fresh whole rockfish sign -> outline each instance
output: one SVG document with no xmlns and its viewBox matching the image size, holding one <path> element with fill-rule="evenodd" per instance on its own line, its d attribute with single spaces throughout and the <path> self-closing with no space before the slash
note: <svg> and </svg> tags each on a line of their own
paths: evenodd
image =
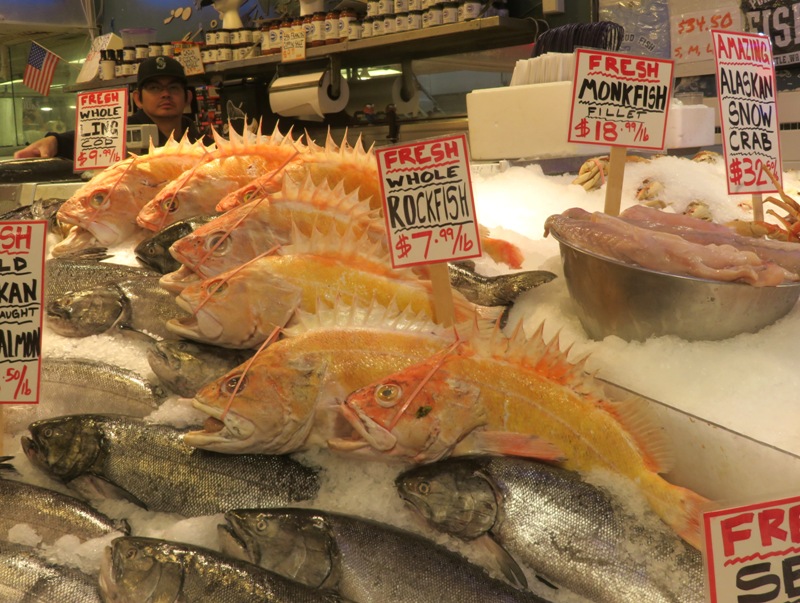
<svg viewBox="0 0 800 603">
<path fill-rule="evenodd" d="M 635 401 L 615 404 L 604 398 L 598 386 L 582 372 L 582 363 L 573 366 L 559 349 L 557 341 L 544 342 L 541 328 L 529 339 L 520 327 L 508 338 L 497 327 L 477 324 L 454 347 L 352 393 L 339 409 L 357 432 L 356 439 L 335 439 L 328 442 L 331 448 L 374 456 L 396 457 L 418 463 L 431 462 L 452 454 L 489 452 L 536 457 L 517 447 L 513 436 L 524 434 L 536 436 L 553 445 L 563 458 L 563 467 L 579 471 L 604 470 L 619 474 L 635 483 L 655 512 L 692 546 L 699 547 L 699 508 L 706 500 L 689 490 L 670 484 L 659 475 L 663 463 L 654 452 L 663 449 L 654 430 L 645 433 L 625 426 L 641 424 L 641 415 Z"/>
</svg>

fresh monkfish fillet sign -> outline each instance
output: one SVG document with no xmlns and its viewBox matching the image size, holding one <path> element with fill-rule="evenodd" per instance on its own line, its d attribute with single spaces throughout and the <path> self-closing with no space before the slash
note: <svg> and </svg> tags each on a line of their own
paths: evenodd
<svg viewBox="0 0 800 603">
<path fill-rule="evenodd" d="M 18 222 L 5 222 L 0 225 L 0 404 L 38 403 L 40 370 L 44 265 L 47 221 L 22 221 Z"/>
<path fill-rule="evenodd" d="M 479 232 L 475 211 L 469 169 L 466 136 L 461 135 L 384 148 L 376 150 L 383 201 L 383 206 L 392 264 L 394 268 L 477 257 L 481 255 Z"/>
<path fill-rule="evenodd" d="M 576 52 L 576 66 L 573 84 L 573 97 L 568 138 L 569 142 L 583 144 L 595 144 L 659 150 L 663 148 L 672 85 L 673 61 L 578 48 Z"/>
<path fill-rule="evenodd" d="M 720 110 L 722 139 L 725 156 L 729 194 L 757 194 L 774 192 L 778 190 L 769 173 L 780 183 L 783 171 L 780 154 L 779 123 L 777 113 L 777 86 L 770 39 L 764 35 L 736 33 L 712 29 L 717 75 L 717 88 Z"/>
</svg>

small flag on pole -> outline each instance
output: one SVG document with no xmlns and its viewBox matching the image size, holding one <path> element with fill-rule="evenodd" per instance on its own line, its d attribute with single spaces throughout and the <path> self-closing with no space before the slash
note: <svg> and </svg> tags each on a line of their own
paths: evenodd
<svg viewBox="0 0 800 603">
<path fill-rule="evenodd" d="M 28 58 L 23 77 L 23 84 L 45 96 L 49 95 L 49 91 L 59 57 L 36 43 L 32 42 Z"/>
</svg>

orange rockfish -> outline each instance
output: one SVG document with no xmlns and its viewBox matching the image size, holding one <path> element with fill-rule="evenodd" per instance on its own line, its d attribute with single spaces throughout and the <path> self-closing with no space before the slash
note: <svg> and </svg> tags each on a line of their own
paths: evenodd
<svg viewBox="0 0 800 603">
<path fill-rule="evenodd" d="M 401 310 L 408 306 L 414 311 L 433 316 L 433 297 L 431 281 L 422 279 L 409 270 L 392 270 L 386 254 L 379 254 L 379 243 L 370 244 L 365 233 L 360 238 L 347 234 L 340 236 L 335 230 L 325 234 L 315 230 L 311 238 L 295 233 L 294 244 L 280 249 L 278 255 L 266 255 L 222 274 L 184 288 L 175 301 L 193 316 L 166 323 L 169 330 L 184 337 L 225 347 L 246 348 L 258 346 L 274 329 L 285 325 L 296 309 L 314 311 L 320 302 L 329 304 L 338 298 L 348 302 L 354 298 L 374 298 L 380 303 L 387 304 L 394 300 Z M 475 307 L 458 292 L 453 291 L 455 320 L 462 320 L 473 315 Z"/>
<path fill-rule="evenodd" d="M 145 204 L 159 193 L 167 184 L 201 161 L 214 148 L 204 146 L 201 142 L 191 143 L 185 137 L 178 143 L 171 137 L 163 147 L 150 147 L 148 154 L 141 156 L 132 156 L 118 162 L 102 171 L 81 187 L 59 209 L 57 217 L 60 222 L 76 226 L 70 238 L 53 247 L 53 256 L 82 249 L 92 240 L 83 233 L 89 233 L 100 245 L 109 246 L 122 242 L 140 230 L 136 222 L 136 216 Z"/>
<path fill-rule="evenodd" d="M 214 213 L 217 204 L 221 198 L 266 173 L 278 172 L 300 157 L 305 150 L 303 146 L 289 137 L 282 137 L 276 128 L 274 135 L 269 136 L 261 134 L 240 136 L 232 129 L 230 141 L 223 140 L 215 131 L 216 150 L 208 155 L 202 163 L 189 170 L 165 187 L 141 209 L 136 219 L 137 223 L 144 228 L 157 231 L 172 223 L 194 216 Z"/>
<path fill-rule="evenodd" d="M 198 409 L 210 415 L 204 430 L 187 433 L 183 441 L 189 445 L 225 453 L 253 453 L 282 454 L 325 445 L 328 439 L 350 432 L 339 416 L 338 405 L 349 392 L 429 356 L 452 342 L 454 331 L 436 326 L 426 316 L 407 309 L 401 313 L 393 303 L 386 306 L 376 302 L 347 304 L 341 301 L 329 308 L 321 307 L 314 314 L 298 312 L 296 324 L 285 331 L 286 337 L 261 350 L 250 365 L 246 362 L 198 391 L 192 403 Z M 538 453 L 548 459 L 549 446 Z M 537 446 L 531 437 L 531 447 Z"/>
<path fill-rule="evenodd" d="M 309 237 L 315 228 L 326 233 L 333 229 L 341 235 L 359 236 L 368 231 L 371 239 L 384 240 L 384 228 L 376 213 L 354 193 L 346 195 L 341 183 L 332 188 L 325 182 L 318 186 L 309 179 L 299 185 L 286 178 L 280 192 L 250 202 L 230 210 L 175 242 L 170 248 L 170 255 L 184 266 L 178 271 L 162 276 L 162 286 L 176 293 L 191 282 L 214 276 L 245 263 L 276 246 L 291 244 L 293 229 Z"/>
<path fill-rule="evenodd" d="M 602 397 L 599 386 L 581 371 L 583 363 L 571 364 L 554 341 L 545 343 L 541 329 L 528 340 L 520 328 L 509 338 L 497 328 L 476 328 L 455 347 L 352 393 L 339 408 L 361 439 L 335 438 L 328 443 L 331 448 L 375 456 L 397 457 L 415 462 L 430 462 L 452 454 L 480 452 L 489 448 L 509 455 L 521 455 L 513 440 L 497 447 L 497 432 L 537 436 L 562 452 L 564 468 L 580 471 L 607 470 L 630 479 L 639 488 L 656 513 L 684 539 L 697 547 L 699 541 L 699 507 L 706 500 L 686 489 L 672 485 L 660 476 L 664 461 L 648 450 L 663 452 L 663 443 L 658 441 L 656 430 L 642 431 L 643 420 L 633 401 L 614 403 Z"/>
</svg>

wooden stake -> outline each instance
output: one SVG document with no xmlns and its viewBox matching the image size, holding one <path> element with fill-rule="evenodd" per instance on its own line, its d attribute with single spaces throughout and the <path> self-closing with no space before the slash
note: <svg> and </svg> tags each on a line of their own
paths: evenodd
<svg viewBox="0 0 800 603">
<path fill-rule="evenodd" d="M 4 456 L 4 450 L 5 428 L 5 405 L 0 405 L 0 456 Z"/>
<path fill-rule="evenodd" d="M 762 194 L 753 194 L 752 197 L 753 221 L 764 221 L 763 198 Z"/>
<path fill-rule="evenodd" d="M 436 322 L 446 327 L 452 326 L 455 320 L 454 313 L 454 305 L 450 283 L 448 266 L 446 262 L 441 262 L 428 265 L 429 274 L 432 284 L 434 300 L 434 312 Z"/>
<path fill-rule="evenodd" d="M 612 146 L 609 158 L 609 169 L 606 190 L 604 212 L 609 215 L 618 216 L 620 212 L 622 189 L 627 148 L 623 146 Z"/>
</svg>

